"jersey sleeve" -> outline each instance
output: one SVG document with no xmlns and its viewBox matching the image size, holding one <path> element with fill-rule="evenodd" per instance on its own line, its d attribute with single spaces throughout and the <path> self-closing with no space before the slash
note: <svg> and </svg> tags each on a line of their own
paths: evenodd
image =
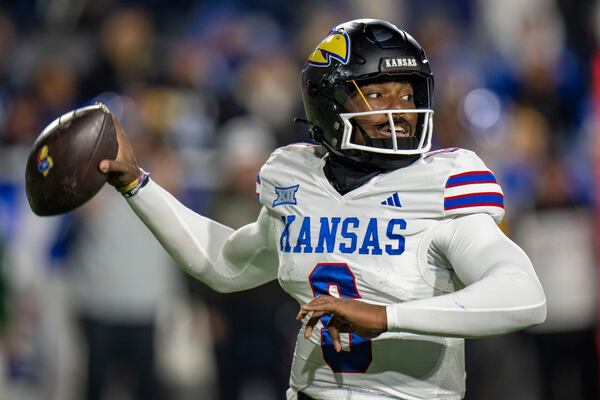
<svg viewBox="0 0 600 400">
<path fill-rule="evenodd" d="M 460 155 L 456 160 L 454 167 L 449 174 L 444 185 L 443 209 L 445 217 L 482 213 L 489 214 L 498 225 L 504 216 L 504 194 L 494 174 L 475 153 L 467 150 L 461 150 Z"/>
<path fill-rule="evenodd" d="M 186 207 L 169 193 L 151 180 L 146 187 L 127 200 L 133 210 L 154 235 L 165 249 L 184 270 L 218 292 L 229 292 L 247 290 L 277 278 L 278 258 L 271 236 L 271 216 L 263 209 L 255 222 L 234 231 L 230 228 L 201 215 Z"/>
</svg>

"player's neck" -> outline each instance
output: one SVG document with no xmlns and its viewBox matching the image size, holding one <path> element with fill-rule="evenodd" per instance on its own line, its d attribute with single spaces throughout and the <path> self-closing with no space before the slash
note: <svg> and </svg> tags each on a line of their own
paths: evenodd
<svg viewBox="0 0 600 400">
<path fill-rule="evenodd" d="M 331 184 L 339 193 L 343 195 L 361 186 L 374 177 L 386 171 L 371 165 L 365 164 L 360 164 L 342 157 L 337 157 L 330 153 L 324 167 L 324 173 Z"/>
</svg>

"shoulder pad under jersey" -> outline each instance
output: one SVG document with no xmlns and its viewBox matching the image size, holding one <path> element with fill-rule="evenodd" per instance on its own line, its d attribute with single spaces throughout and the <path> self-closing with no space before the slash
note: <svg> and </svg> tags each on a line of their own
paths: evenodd
<svg viewBox="0 0 600 400">
<path fill-rule="evenodd" d="M 288 187 L 291 182 L 300 182 L 306 180 L 306 171 L 313 165 L 319 162 L 326 152 L 322 146 L 305 143 L 293 144 L 276 149 L 262 167 L 256 178 L 256 193 L 258 201 L 264 206 L 271 207 L 277 196 L 277 192 L 283 193 L 287 191 L 293 191 L 293 186 Z"/>
<path fill-rule="evenodd" d="M 474 152 L 458 148 L 451 148 L 431 152 L 424 155 L 424 159 L 429 162 L 444 161 L 450 161 L 443 189 L 443 213 L 445 217 L 478 213 L 487 213 L 499 224 L 504 216 L 504 196 L 494 174 Z"/>
</svg>

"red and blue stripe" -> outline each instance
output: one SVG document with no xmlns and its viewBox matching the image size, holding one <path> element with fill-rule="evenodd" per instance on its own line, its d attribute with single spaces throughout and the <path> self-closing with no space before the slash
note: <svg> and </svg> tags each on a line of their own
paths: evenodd
<svg viewBox="0 0 600 400">
<path fill-rule="evenodd" d="M 471 171 L 459 174 L 453 175 L 449 177 L 446 183 L 446 188 L 458 187 L 459 186 L 475 184 L 480 184 L 497 183 L 496 179 L 493 173 L 489 171 Z"/>
<path fill-rule="evenodd" d="M 260 200 L 260 193 L 258 189 L 261 184 L 261 180 L 260 173 L 257 173 L 256 176 L 256 185 L 257 183 L 256 198 L 258 200 Z"/>
<path fill-rule="evenodd" d="M 501 192 L 483 192 L 481 193 L 473 193 L 454 196 L 446 197 L 444 199 L 444 210 L 451 210 L 460 208 L 490 206 L 504 208 L 504 198 Z"/>
</svg>

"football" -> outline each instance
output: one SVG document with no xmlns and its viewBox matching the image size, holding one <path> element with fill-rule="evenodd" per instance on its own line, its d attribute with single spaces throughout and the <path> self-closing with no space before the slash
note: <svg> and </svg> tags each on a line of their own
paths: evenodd
<svg viewBox="0 0 600 400">
<path fill-rule="evenodd" d="M 101 173 L 98 169 L 99 162 L 104 159 L 115 159 L 118 149 L 115 128 L 110 111 L 101 103 L 68 112 L 55 120 L 42 131 L 35 141 L 27 160 L 25 178 L 27 198 L 33 213 L 42 216 L 48 216 L 62 214 L 77 208 L 93 197 L 107 181 L 107 175 Z"/>
</svg>

